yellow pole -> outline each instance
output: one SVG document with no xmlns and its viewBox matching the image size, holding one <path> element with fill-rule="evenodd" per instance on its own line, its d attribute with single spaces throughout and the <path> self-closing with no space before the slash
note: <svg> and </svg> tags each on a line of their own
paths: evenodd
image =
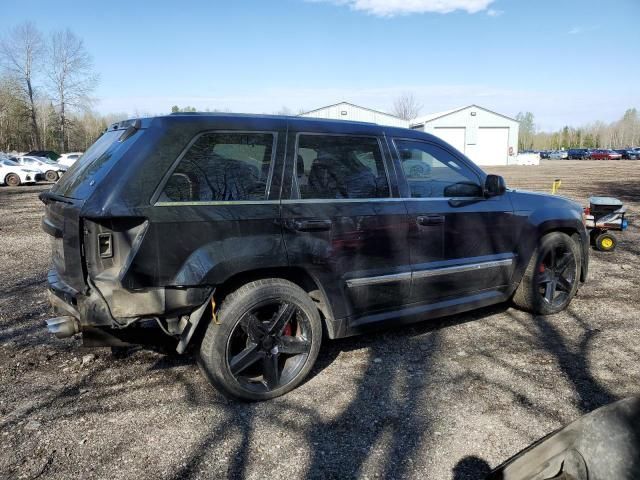
<svg viewBox="0 0 640 480">
<path fill-rule="evenodd" d="M 552 190 L 551 193 L 553 194 L 557 194 L 560 188 L 561 184 L 561 179 L 555 179 L 553 182 L 552 186 Z"/>
</svg>

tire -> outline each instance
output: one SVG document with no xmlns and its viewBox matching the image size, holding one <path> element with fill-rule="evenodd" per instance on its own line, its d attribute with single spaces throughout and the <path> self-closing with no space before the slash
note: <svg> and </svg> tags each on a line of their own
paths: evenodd
<svg viewBox="0 0 640 480">
<path fill-rule="evenodd" d="M 302 382 L 315 363 L 322 339 L 322 325 L 318 309 L 307 293 L 295 284 L 287 280 L 274 278 L 255 281 L 243 286 L 226 297 L 216 315 L 217 322 L 212 322 L 208 325 L 200 347 L 198 362 L 204 374 L 214 387 L 231 399 L 250 401 L 266 400 L 280 396 L 292 390 Z"/>
<path fill-rule="evenodd" d="M 513 302 L 522 309 L 536 314 L 545 315 L 555 314 L 565 309 L 576 294 L 579 284 L 581 261 L 580 248 L 572 238 L 562 232 L 552 232 L 542 237 L 530 260 L 522 279 L 513 296 Z"/>
<path fill-rule="evenodd" d="M 57 181 L 59 177 L 57 172 L 52 170 L 50 170 L 45 173 L 45 179 L 49 182 L 55 182 Z"/>
<path fill-rule="evenodd" d="M 14 173 L 9 173 L 5 178 L 5 184 L 9 186 L 14 187 L 18 186 L 21 184 L 21 180 L 19 176 L 18 175 Z"/>
<path fill-rule="evenodd" d="M 594 241 L 595 246 L 599 251 L 608 252 L 615 250 L 618 242 L 616 236 L 611 233 L 607 232 L 603 232 L 596 237 Z"/>
</svg>

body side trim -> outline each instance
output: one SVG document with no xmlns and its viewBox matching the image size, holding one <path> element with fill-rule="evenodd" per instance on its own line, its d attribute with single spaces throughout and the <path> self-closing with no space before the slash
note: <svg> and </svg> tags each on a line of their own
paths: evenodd
<svg viewBox="0 0 640 480">
<path fill-rule="evenodd" d="M 361 286 L 389 283 L 397 281 L 404 281 L 412 279 L 430 277 L 444 275 L 454 273 L 460 273 L 504 266 L 511 266 L 513 263 L 513 258 L 508 259 L 487 261 L 461 265 L 442 267 L 410 272 L 369 277 L 356 278 L 347 280 L 346 283 L 349 288 Z"/>
<path fill-rule="evenodd" d="M 425 278 L 435 276 L 444 275 L 452 273 L 459 273 L 478 270 L 503 266 L 509 266 L 513 264 L 513 259 L 505 259 L 503 260 L 498 260 L 483 262 L 454 266 L 423 270 L 413 272 L 412 278 Z"/>
</svg>

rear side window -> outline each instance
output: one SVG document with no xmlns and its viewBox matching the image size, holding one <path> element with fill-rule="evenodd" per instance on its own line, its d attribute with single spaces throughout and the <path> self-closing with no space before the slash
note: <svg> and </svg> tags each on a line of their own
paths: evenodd
<svg viewBox="0 0 640 480">
<path fill-rule="evenodd" d="M 298 140 L 296 158 L 295 177 L 301 199 L 355 199 L 386 198 L 390 196 L 389 184 L 378 140 L 372 137 L 325 135 L 308 135 L 300 134 Z"/>
<path fill-rule="evenodd" d="M 237 201 L 266 200 L 267 190 L 274 151 L 275 135 L 271 133 L 234 133 L 212 132 L 200 135 L 183 156 L 169 178 L 159 199 L 161 201 L 185 202 L 212 201 Z"/>
</svg>

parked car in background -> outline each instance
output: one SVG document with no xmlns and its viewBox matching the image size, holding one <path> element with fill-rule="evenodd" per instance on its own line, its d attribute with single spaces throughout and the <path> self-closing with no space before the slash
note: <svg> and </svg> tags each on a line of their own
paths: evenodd
<svg viewBox="0 0 640 480">
<path fill-rule="evenodd" d="M 57 152 L 53 151 L 40 150 L 40 151 L 33 150 L 33 151 L 28 152 L 22 156 L 31 156 L 38 157 L 47 158 L 53 161 L 57 161 L 57 160 L 60 156 Z"/>
<path fill-rule="evenodd" d="M 45 157 L 25 156 L 16 158 L 15 162 L 22 166 L 38 171 L 43 175 L 43 179 L 50 182 L 56 182 L 67 169 L 67 167 L 49 159 Z"/>
<path fill-rule="evenodd" d="M 568 152 L 564 150 L 558 150 L 554 151 L 550 151 L 548 159 L 567 159 L 568 157 Z"/>
<path fill-rule="evenodd" d="M 227 396 L 247 400 L 264 400 L 282 395 L 301 383 L 314 365 L 323 337 L 341 338 L 381 327 L 426 320 L 510 300 L 522 308 L 543 316 L 565 310 L 587 276 L 589 243 L 581 205 L 563 197 L 507 189 L 503 177 L 486 173 L 467 157 L 437 137 L 419 131 L 365 123 L 295 117 L 227 114 L 175 114 L 161 117 L 129 120 L 112 125 L 53 188 L 39 194 L 46 207 L 41 227 L 52 237 L 53 267 L 48 276 L 50 299 L 57 316 L 46 321 L 50 332 L 62 338 L 81 332 L 87 346 L 166 341 L 182 354 L 189 345 L 199 349 L 198 360 L 206 377 Z"/>
<path fill-rule="evenodd" d="M 32 183 L 36 182 L 36 177 L 40 173 L 34 169 L 24 168 L 9 158 L 3 157 L 0 160 L 0 184 L 5 184 L 9 186 L 17 186 L 23 183 Z"/>
<path fill-rule="evenodd" d="M 70 153 L 66 153 L 61 155 L 59 159 L 56 161 L 61 165 L 65 165 L 63 166 L 69 167 L 72 165 L 82 156 L 83 152 L 72 152 Z"/>
<path fill-rule="evenodd" d="M 622 155 L 612 150 L 606 149 L 600 149 L 596 150 L 592 150 L 590 154 L 590 158 L 596 160 L 618 160 L 622 159 Z"/>
<path fill-rule="evenodd" d="M 577 148 L 575 149 L 569 149 L 567 152 L 569 160 L 570 159 L 575 159 L 580 160 L 587 159 L 589 158 L 590 150 L 585 148 Z"/>
<path fill-rule="evenodd" d="M 636 160 L 640 159 L 640 150 L 628 149 L 616 149 L 615 152 L 620 154 L 622 155 L 622 159 L 632 160 Z"/>
<path fill-rule="evenodd" d="M 551 152 L 544 150 L 542 150 L 539 152 L 541 160 L 542 159 L 549 159 L 549 153 Z"/>
</svg>

